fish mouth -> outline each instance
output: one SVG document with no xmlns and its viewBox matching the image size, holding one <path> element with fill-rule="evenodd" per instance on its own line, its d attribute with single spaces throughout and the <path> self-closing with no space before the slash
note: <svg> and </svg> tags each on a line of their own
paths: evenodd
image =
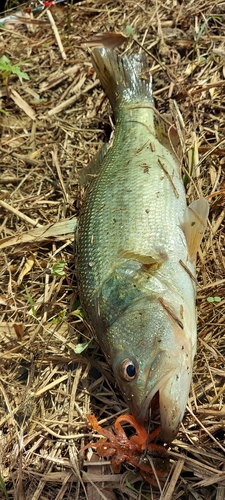
<svg viewBox="0 0 225 500">
<path fill-rule="evenodd" d="M 160 416 L 160 421 L 161 431 L 159 436 L 164 442 L 171 443 L 176 436 L 185 411 L 189 390 L 189 380 L 185 387 L 182 387 L 183 391 L 182 395 L 180 391 L 177 383 L 177 376 L 173 373 L 170 372 L 160 384 L 160 386 L 154 388 L 147 396 L 139 414 L 137 417 L 137 421 L 142 425 L 147 428 L 151 427 L 151 420 L 157 420 Z"/>
</svg>

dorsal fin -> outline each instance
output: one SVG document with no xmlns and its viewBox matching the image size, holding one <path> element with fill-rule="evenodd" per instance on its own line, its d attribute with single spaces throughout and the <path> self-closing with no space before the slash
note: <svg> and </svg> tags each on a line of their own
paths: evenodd
<svg viewBox="0 0 225 500">
<path fill-rule="evenodd" d="M 86 188 L 88 184 L 90 184 L 93 179 L 99 175 L 103 161 L 104 161 L 106 154 L 109 148 L 109 144 L 108 143 L 104 143 L 96 154 L 86 167 L 82 167 L 78 172 L 78 174 L 79 184 L 81 188 Z"/>
</svg>

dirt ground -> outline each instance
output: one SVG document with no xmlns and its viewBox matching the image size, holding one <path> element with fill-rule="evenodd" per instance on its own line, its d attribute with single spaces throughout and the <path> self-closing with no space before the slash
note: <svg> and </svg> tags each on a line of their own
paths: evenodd
<svg viewBox="0 0 225 500">
<path fill-rule="evenodd" d="M 0 152 L 0 391 L 0 498 L 22 500 L 100 499 L 115 500 L 223 500 L 225 496 L 225 400 L 225 342 L 224 338 L 225 284 L 225 187 L 224 164 L 225 142 L 225 2 L 212 0 L 139 0 L 85 0 L 74 4 L 63 4 L 31 14 L 24 5 L 22 17 L 10 20 L 0 27 Z M 81 311 L 75 275 L 74 233 L 83 195 L 78 178 L 103 143 L 109 139 L 114 120 L 111 109 L 92 67 L 90 55 L 91 48 L 102 41 L 101 35 L 110 32 L 121 34 L 126 38 L 112 36 L 103 37 L 103 42 L 111 44 L 118 40 L 124 42 L 116 49 L 120 54 L 145 52 L 153 77 L 155 105 L 159 112 L 167 113 L 171 108 L 179 125 L 183 154 L 183 171 L 186 182 L 188 203 L 201 194 L 207 198 L 210 205 L 209 222 L 197 261 L 198 348 L 187 409 L 177 437 L 170 446 L 163 445 L 168 452 L 165 459 L 150 459 L 153 470 L 163 467 L 164 475 L 156 486 L 145 481 L 138 470 L 125 462 L 118 474 L 113 474 L 109 458 L 102 460 L 93 449 L 84 450 L 85 444 L 100 439 L 87 423 L 86 413 L 94 414 L 102 426 L 111 429 L 117 415 L 127 412 L 126 405 L 114 380 L 112 373 L 95 340 L 84 350 L 80 345 L 91 339 L 91 332 Z"/>
</svg>

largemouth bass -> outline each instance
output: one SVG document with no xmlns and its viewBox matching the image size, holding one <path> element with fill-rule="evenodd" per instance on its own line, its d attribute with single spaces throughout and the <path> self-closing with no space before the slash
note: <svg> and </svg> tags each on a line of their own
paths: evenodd
<svg viewBox="0 0 225 500">
<path fill-rule="evenodd" d="M 208 203 L 202 197 L 187 207 L 180 165 L 167 134 L 161 132 L 166 128 L 154 110 L 151 76 L 146 75 L 147 64 L 145 57 L 139 55 L 121 58 L 114 52 L 108 49 L 95 49 L 92 56 L 93 64 L 102 85 L 110 100 L 116 119 L 116 128 L 112 146 L 108 150 L 87 193 L 80 218 L 77 242 L 78 255 L 77 262 L 81 304 L 105 354 L 112 367 L 118 384 L 131 412 L 140 424 L 147 426 L 150 418 L 152 401 L 158 401 L 162 429 L 161 438 L 168 443 L 175 437 L 184 414 L 191 382 L 193 361 L 196 350 L 196 313 L 195 298 L 196 290 L 195 267 L 196 254 L 205 228 L 208 214 Z"/>
</svg>

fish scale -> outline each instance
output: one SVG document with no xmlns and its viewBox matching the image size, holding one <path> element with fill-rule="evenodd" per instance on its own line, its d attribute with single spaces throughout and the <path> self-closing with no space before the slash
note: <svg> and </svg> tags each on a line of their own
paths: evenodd
<svg viewBox="0 0 225 500">
<path fill-rule="evenodd" d="M 165 248 L 172 253 L 177 247 L 177 241 L 184 239 L 184 235 L 179 225 L 179 220 L 186 206 L 184 188 L 179 175 L 179 166 L 177 165 L 177 173 L 173 177 L 173 182 L 178 192 L 183 195 L 178 200 L 171 185 L 157 161 L 159 152 L 150 152 L 150 145 L 142 149 L 140 154 L 134 153 L 146 140 L 147 130 L 149 142 L 157 142 L 151 132 L 142 125 L 142 109 L 135 111 L 136 118 L 134 123 L 144 130 L 146 136 L 135 137 L 135 148 L 131 142 L 132 130 L 126 117 L 117 124 L 118 129 L 123 131 L 115 136 L 113 148 L 108 152 L 104 162 L 104 166 L 90 191 L 87 195 L 80 221 L 80 231 L 85 231 L 87 240 L 93 238 L 93 244 L 84 245 L 87 253 L 85 255 L 86 261 L 92 264 L 91 271 L 88 275 L 90 280 L 96 282 L 96 287 L 102 283 L 118 256 L 119 250 L 129 250 L 141 255 L 150 255 L 155 246 Z M 161 144 L 158 145 L 161 161 L 168 164 L 170 160 L 170 176 L 174 174 L 174 160 Z M 145 173 L 143 165 L 148 165 L 149 170 Z M 121 142 L 124 148 L 121 154 Z M 89 283 L 87 283 L 87 292 L 89 289 Z M 81 272 L 83 267 L 81 263 Z"/>
<path fill-rule="evenodd" d="M 86 193 L 80 217 L 77 239 L 77 267 L 81 304 L 105 354 L 112 366 L 116 380 L 131 411 L 140 424 L 148 426 L 152 399 L 158 393 L 162 432 L 160 437 L 169 442 L 175 437 L 185 410 L 191 381 L 193 360 L 196 350 L 195 269 L 196 254 L 206 223 L 208 212 L 208 204 L 202 197 L 187 207 L 185 192 L 181 176 L 180 165 L 166 134 L 163 119 L 156 115 L 153 102 L 151 78 L 142 78 L 142 73 L 146 71 L 147 64 L 143 55 L 119 58 L 116 53 L 108 49 L 95 49 L 92 56 L 94 66 L 112 105 L 116 119 L 116 127 L 112 145 L 98 167 L 98 172 Z"/>
</svg>

